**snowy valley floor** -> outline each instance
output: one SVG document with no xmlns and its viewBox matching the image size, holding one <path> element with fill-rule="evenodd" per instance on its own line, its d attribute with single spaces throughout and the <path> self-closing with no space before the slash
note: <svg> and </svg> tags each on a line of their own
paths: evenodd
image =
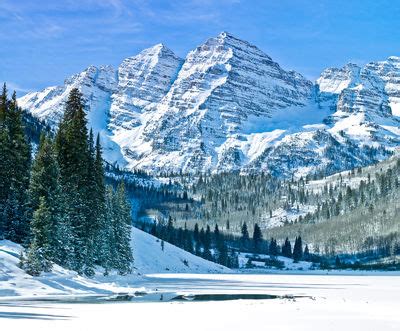
<svg viewBox="0 0 400 331">
<path fill-rule="evenodd" d="M 128 329 L 141 330 L 242 330 L 250 328 L 265 330 L 400 330 L 400 275 L 382 273 L 321 275 L 299 274 L 277 274 L 261 275 L 239 274 L 155 274 L 145 276 L 136 283 L 135 288 L 144 288 L 152 294 L 132 302 L 82 303 L 22 301 L 18 298 L 6 301 L 0 301 L 0 324 L 3 329 L 24 330 L 111 330 L 121 327 Z M 186 295 L 217 294 L 241 295 L 248 294 L 266 294 L 279 296 L 284 298 L 258 300 L 198 301 L 167 301 L 180 294 Z"/>
</svg>

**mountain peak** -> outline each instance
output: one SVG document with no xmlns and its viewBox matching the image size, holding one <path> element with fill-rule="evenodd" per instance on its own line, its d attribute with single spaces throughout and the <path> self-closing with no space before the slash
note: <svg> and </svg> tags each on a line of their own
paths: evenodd
<svg viewBox="0 0 400 331">
<path fill-rule="evenodd" d="M 400 145 L 399 123 L 396 116 L 400 116 L 399 96 L 400 57 L 391 57 L 385 61 L 372 63 L 362 68 L 351 62 L 340 68 L 331 68 L 324 70 L 315 85 L 297 72 L 284 70 L 260 49 L 246 41 L 237 38 L 224 30 L 193 50 L 182 60 L 163 44 L 158 43 L 123 61 L 116 71 L 111 68 L 91 66 L 61 86 L 30 94 L 19 101 L 20 105 L 51 124 L 55 124 L 61 116 L 71 87 L 79 87 L 87 107 L 90 126 L 104 134 L 106 160 L 112 162 L 116 161 L 130 169 L 138 168 L 152 172 L 165 171 L 182 172 L 239 169 L 264 169 L 276 174 L 287 174 L 299 166 L 310 172 L 325 167 L 342 170 L 349 165 L 365 164 L 385 155 L 385 148 Z M 384 147 L 374 156 L 370 156 L 371 150 L 361 151 L 366 144 Z M 336 163 L 336 152 L 345 155 L 346 163 Z M 385 126 L 381 129 L 374 118 L 384 117 Z M 357 154 L 350 150 L 361 141 Z M 287 165 L 288 156 L 293 162 Z M 339 130 L 347 135 L 345 140 Z M 315 88 L 319 89 L 319 94 L 315 95 Z M 348 155 L 357 155 L 350 160 Z"/>
<path fill-rule="evenodd" d="M 163 43 L 159 43 L 147 49 L 148 50 L 153 50 L 161 52 L 166 51 L 164 52 L 169 52 L 173 53 L 173 51 L 164 44 Z"/>
<path fill-rule="evenodd" d="M 144 57 L 154 57 L 167 56 L 171 56 L 175 58 L 179 57 L 169 48 L 162 43 L 157 44 L 143 50 L 139 53 L 133 56 L 127 58 L 125 61 L 127 60 L 136 59 Z"/>
<path fill-rule="evenodd" d="M 389 58 L 388 56 L 388 61 L 391 62 L 400 63 L 400 56 L 390 56 Z"/>
<path fill-rule="evenodd" d="M 218 38 L 227 38 L 227 37 L 238 39 L 233 36 L 233 35 L 226 31 L 223 31 L 219 33 L 217 37 Z"/>
</svg>

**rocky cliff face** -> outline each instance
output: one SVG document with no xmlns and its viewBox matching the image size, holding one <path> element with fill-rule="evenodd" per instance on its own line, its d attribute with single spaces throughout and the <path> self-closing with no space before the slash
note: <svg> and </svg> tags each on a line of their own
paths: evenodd
<svg viewBox="0 0 400 331">
<path fill-rule="evenodd" d="M 341 69 L 334 68 L 325 70 L 317 81 L 320 92 L 320 101 L 329 98 L 335 100 L 332 114 L 325 120 L 333 125 L 330 131 L 347 137 L 359 144 L 380 148 L 391 148 L 399 145 L 400 103 L 400 57 L 391 57 L 385 61 L 369 63 L 362 68 L 355 65 L 347 65 Z"/>
<path fill-rule="evenodd" d="M 371 63 L 362 68 L 351 63 L 343 67 L 326 69 L 314 84 L 296 72 L 286 71 L 258 48 L 227 33 L 221 33 L 190 52 L 184 61 L 163 45 L 159 44 L 123 61 L 117 71 L 108 66 L 98 68 L 92 67 L 66 80 L 64 86 L 48 88 L 40 92 L 31 93 L 19 99 L 20 105 L 54 126 L 61 117 L 65 101 L 71 88 L 78 87 L 83 94 L 91 126 L 102 134 L 106 147 L 106 157 L 111 161 L 116 161 L 129 168 L 139 168 L 155 173 L 163 171 L 185 172 L 242 170 L 247 171 L 266 171 L 279 176 L 303 175 L 317 171 L 332 172 L 364 165 L 386 157 L 400 144 L 400 58 L 390 57 L 387 61 Z"/>
<path fill-rule="evenodd" d="M 55 125 L 59 122 L 63 115 L 65 104 L 68 98 L 69 92 L 74 88 L 79 88 L 87 105 L 89 110 L 99 107 L 103 102 L 109 98 L 116 88 L 116 77 L 114 69 L 110 66 L 103 66 L 98 68 L 91 66 L 82 72 L 66 79 L 63 86 L 56 86 L 47 88 L 39 92 L 29 93 L 18 100 L 20 105 L 30 111 L 37 117 L 47 122 L 51 125 Z"/>
<path fill-rule="evenodd" d="M 206 170 L 215 168 L 221 162 L 219 154 L 216 150 L 232 135 L 248 131 L 247 127 L 252 123 L 267 121 L 272 114 L 291 106 L 304 106 L 312 94 L 313 84 L 297 73 L 285 71 L 267 55 L 254 46 L 222 32 L 218 37 L 209 39 L 205 43 L 189 53 L 175 81 L 166 95 L 154 108 L 154 116 L 150 118 L 143 131 L 142 137 L 152 146 L 136 159 L 139 165 L 151 168 L 188 171 L 192 169 Z"/>
<path fill-rule="evenodd" d="M 146 107 L 152 106 L 159 102 L 167 93 L 175 79 L 182 64 L 182 60 L 164 45 L 158 44 L 151 48 L 145 50 L 136 56 L 125 59 L 118 69 L 118 83 L 116 91 L 112 96 L 112 102 L 110 110 L 110 128 L 117 130 L 121 128 L 128 129 L 142 124 L 139 114 L 143 112 Z"/>
</svg>

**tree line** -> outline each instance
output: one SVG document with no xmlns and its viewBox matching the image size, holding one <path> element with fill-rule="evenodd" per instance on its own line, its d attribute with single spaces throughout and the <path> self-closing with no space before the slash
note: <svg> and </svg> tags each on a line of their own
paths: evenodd
<svg viewBox="0 0 400 331">
<path fill-rule="evenodd" d="M 185 227 L 177 227 L 174 220 L 171 216 L 166 220 L 162 220 L 154 221 L 153 224 L 145 223 L 138 224 L 141 229 L 161 239 L 207 260 L 221 264 L 230 268 L 239 268 L 239 263 L 238 258 L 240 253 L 265 254 L 270 255 L 273 260 L 278 256 L 284 256 L 292 259 L 296 262 L 303 260 L 307 261 L 311 259 L 311 255 L 308 246 L 303 247 L 301 236 L 296 236 L 293 250 L 290 241 L 287 237 L 285 242 L 278 243 L 276 239 L 265 240 L 262 235 L 260 228 L 256 223 L 251 237 L 250 237 L 246 221 L 242 225 L 241 236 L 232 235 L 221 230 L 216 223 L 212 229 L 209 224 L 202 228 L 196 223 L 193 229 L 189 229 L 185 223 Z"/>
</svg>

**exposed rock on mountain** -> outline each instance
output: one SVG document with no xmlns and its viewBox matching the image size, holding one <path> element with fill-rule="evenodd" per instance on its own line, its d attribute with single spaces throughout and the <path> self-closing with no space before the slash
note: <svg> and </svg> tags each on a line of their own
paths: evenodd
<svg viewBox="0 0 400 331">
<path fill-rule="evenodd" d="M 242 170 L 247 171 L 266 171 L 278 176 L 304 175 L 318 171 L 334 172 L 368 164 L 386 157 L 400 144 L 400 57 L 391 57 L 386 61 L 370 63 L 363 67 L 352 64 L 324 70 L 315 84 L 293 71 L 285 71 L 259 48 L 224 32 L 191 51 L 183 61 L 164 45 L 159 44 L 123 61 L 117 71 L 108 66 L 97 68 L 92 66 L 81 73 L 66 80 L 63 86 L 48 88 L 40 92 L 30 93 L 19 99 L 20 104 L 35 116 L 54 126 L 61 117 L 66 99 L 73 86 L 80 89 L 86 104 L 90 125 L 102 134 L 108 161 L 117 162 L 129 169 L 140 168 L 154 173 L 167 171 L 182 172 Z"/>
</svg>

